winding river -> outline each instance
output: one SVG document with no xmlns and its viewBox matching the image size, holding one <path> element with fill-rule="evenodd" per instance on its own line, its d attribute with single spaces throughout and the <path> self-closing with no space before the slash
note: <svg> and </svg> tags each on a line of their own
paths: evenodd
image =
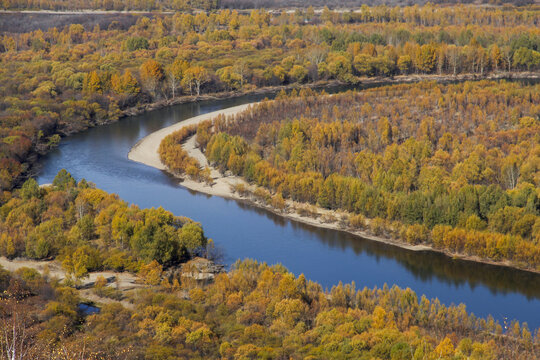
<svg viewBox="0 0 540 360">
<path fill-rule="evenodd" d="M 94 128 L 64 139 L 58 148 L 41 159 L 41 169 L 38 176 L 39 183 L 51 183 L 59 169 L 66 168 L 77 179 L 85 178 L 106 191 L 116 193 L 125 200 L 143 207 L 163 207 L 177 215 L 187 216 L 203 224 L 206 235 L 214 239 L 228 265 L 238 259 L 251 258 L 271 264 L 280 263 L 297 275 L 301 273 L 329 288 L 341 281 L 345 283 L 354 281 L 357 288 L 371 287 L 395 284 L 404 288 L 408 287 L 430 298 L 438 297 L 443 304 L 465 303 L 468 309 L 478 316 L 492 315 L 500 321 L 515 319 L 528 323 L 531 328 L 540 328 L 540 275 L 506 268 L 452 259 L 440 254 L 428 252 L 414 252 L 367 240 L 343 232 L 318 228 L 288 220 L 263 210 L 239 202 L 192 192 L 178 185 L 178 181 L 162 171 L 127 160 L 127 153 L 138 140 L 155 131 L 193 116 L 263 99 L 264 95 L 250 95 L 237 98 L 178 105 L 127 118 L 115 123 Z"/>
</svg>

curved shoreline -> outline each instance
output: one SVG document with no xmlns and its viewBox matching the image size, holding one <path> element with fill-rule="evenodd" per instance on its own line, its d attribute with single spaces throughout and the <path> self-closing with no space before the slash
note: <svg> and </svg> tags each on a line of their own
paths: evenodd
<svg viewBox="0 0 540 360">
<path fill-rule="evenodd" d="M 186 95 L 179 96 L 173 99 L 161 100 L 138 105 L 124 109 L 118 119 L 113 121 L 106 121 L 101 124 L 94 124 L 93 126 L 108 124 L 119 120 L 126 117 L 143 114 L 155 110 L 181 104 L 212 100 L 231 99 L 253 94 L 269 94 L 276 93 L 281 90 L 289 90 L 306 88 L 324 90 L 339 86 L 345 86 L 352 85 L 338 80 L 320 80 L 315 82 L 304 84 L 292 84 L 262 87 L 246 91 L 235 91 L 201 94 L 200 96 Z M 399 75 L 392 77 L 366 77 L 358 78 L 360 86 L 369 86 L 389 84 L 411 83 L 421 81 L 429 81 L 450 82 L 454 81 L 501 80 L 540 80 L 540 74 L 532 72 L 511 72 L 501 71 L 480 76 L 476 74 L 442 75 L 428 74 L 421 74 Z M 29 160 L 29 169 L 15 182 L 20 186 L 29 177 L 36 176 L 40 165 L 38 160 L 39 156 L 45 155 L 48 151 L 40 151 L 34 148 L 32 151 L 33 160 Z M 81 130 L 63 134 L 63 136 L 67 136 L 89 129 L 86 128 Z"/>
<path fill-rule="evenodd" d="M 539 270 L 518 267 L 510 261 L 497 262 L 474 256 L 450 252 L 443 249 L 437 249 L 428 245 L 412 245 L 393 239 L 374 235 L 342 225 L 339 220 L 345 213 L 316 207 L 318 214 L 318 218 L 300 215 L 296 212 L 283 212 L 249 197 L 243 196 L 233 191 L 232 186 L 241 183 L 248 189 L 255 189 L 253 185 L 248 184 L 244 179 L 236 176 L 225 176 L 215 169 L 211 167 L 211 174 L 215 184 L 210 185 L 189 179 L 184 179 L 172 174 L 162 162 L 158 153 L 159 145 L 164 138 L 174 132 L 186 126 L 195 125 L 214 118 L 220 115 L 235 115 L 258 103 L 249 103 L 196 116 L 159 130 L 146 136 L 137 142 L 128 153 L 128 159 L 162 170 L 166 171 L 180 180 L 179 184 L 187 189 L 198 192 L 242 202 L 271 212 L 277 215 L 312 226 L 345 232 L 362 238 L 412 251 L 430 251 L 444 254 L 450 258 L 505 267 L 540 274 Z M 182 147 L 202 164 L 207 164 L 206 156 L 195 146 L 194 135 Z M 331 222 L 325 222 L 319 219 L 325 215 L 330 215 L 337 220 Z M 300 203 L 296 203 L 291 200 L 285 201 L 295 209 L 295 205 L 306 205 Z"/>
<path fill-rule="evenodd" d="M 209 120 L 218 116 L 223 115 L 227 116 L 236 114 L 246 109 L 251 105 L 256 103 L 251 103 L 232 107 L 200 115 L 184 120 L 172 125 L 159 130 L 148 135 L 137 142 L 130 150 L 127 156 L 129 160 L 137 162 L 162 170 L 167 170 L 165 165 L 161 161 L 158 153 L 159 145 L 164 138 L 174 132 L 186 126 L 196 125 L 206 120 Z"/>
</svg>

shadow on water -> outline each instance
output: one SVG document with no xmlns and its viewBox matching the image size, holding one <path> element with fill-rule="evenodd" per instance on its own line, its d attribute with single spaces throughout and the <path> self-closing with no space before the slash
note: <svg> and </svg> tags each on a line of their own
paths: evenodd
<svg viewBox="0 0 540 360">
<path fill-rule="evenodd" d="M 404 267 L 420 281 L 436 280 L 450 285 L 457 286 L 467 284 L 473 289 L 479 285 L 487 286 L 494 296 L 500 293 L 517 292 L 523 294 L 529 299 L 540 298 L 540 275 L 506 267 L 480 263 L 459 259 L 452 258 L 440 253 L 431 251 L 412 251 L 395 246 L 370 240 L 342 231 L 322 228 L 285 218 L 267 210 L 241 202 L 237 202 L 240 208 L 255 212 L 271 221 L 275 225 L 283 228 L 290 226 L 295 230 L 305 231 L 316 235 L 315 238 L 330 248 L 338 249 L 344 252 L 352 251 L 357 255 L 365 254 L 380 259 L 393 259 Z"/>
</svg>

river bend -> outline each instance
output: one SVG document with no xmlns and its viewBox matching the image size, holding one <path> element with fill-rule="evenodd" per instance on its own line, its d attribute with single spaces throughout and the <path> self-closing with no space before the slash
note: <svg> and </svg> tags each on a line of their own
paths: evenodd
<svg viewBox="0 0 540 360">
<path fill-rule="evenodd" d="M 532 329 L 540 327 L 540 275 L 506 268 L 452 259 L 440 254 L 431 252 L 414 252 L 364 239 L 339 231 L 318 228 L 289 220 L 260 209 L 239 202 L 192 192 L 178 185 L 178 181 L 163 171 L 127 160 L 127 155 L 132 146 L 148 134 L 194 116 L 263 99 L 263 95 L 250 95 L 233 99 L 209 101 L 178 105 L 123 119 L 115 123 L 90 129 L 64 139 L 59 147 L 40 160 L 39 183 L 51 183 L 59 169 L 66 168 L 77 179 L 85 178 L 106 191 L 116 193 L 125 200 L 143 207 L 163 207 L 177 215 L 187 216 L 203 224 L 206 235 L 214 239 L 223 254 L 225 263 L 230 264 L 237 259 L 251 258 L 271 264 L 281 263 L 297 275 L 301 273 L 329 288 L 341 281 L 345 283 L 355 281 L 357 288 L 381 286 L 385 283 L 411 289 L 430 298 L 437 297 L 446 304 L 465 302 L 468 310 L 481 317 L 490 314 L 502 322 L 505 318 L 526 321 Z"/>
</svg>

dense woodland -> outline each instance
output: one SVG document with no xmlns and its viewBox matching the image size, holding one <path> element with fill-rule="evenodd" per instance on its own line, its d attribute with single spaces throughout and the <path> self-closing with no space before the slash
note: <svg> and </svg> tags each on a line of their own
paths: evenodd
<svg viewBox="0 0 540 360">
<path fill-rule="evenodd" d="M 85 316 L 78 306 L 82 299 L 76 290 L 32 269 L 22 268 L 13 274 L 0 270 L 0 288 L 4 294 L 1 301 L 0 328 L 6 336 L 0 343 L 1 354 L 8 354 L 14 343 L 24 358 L 41 359 L 143 359 L 148 360 L 181 359 L 392 359 L 531 359 L 537 357 L 539 349 L 538 339 L 525 324 L 514 322 L 502 326 L 491 318 L 483 319 L 467 313 L 465 306 L 444 306 L 436 299 L 419 298 L 411 289 L 388 288 L 356 290 L 355 285 L 339 285 L 326 292 L 317 284 L 307 280 L 302 276 L 296 277 L 281 266 L 269 266 L 247 260 L 234 264 L 230 272 L 219 274 L 212 283 L 205 286 L 192 281 L 179 282 L 177 277 L 170 279 L 163 275 L 160 268 L 153 268 L 152 282 L 145 288 L 134 291 L 128 298 L 132 306 L 126 307 L 115 301 L 103 304 L 99 313 Z"/>
<path fill-rule="evenodd" d="M 438 84 L 434 82 L 390 86 L 329 96 L 320 95 L 307 90 L 264 103 L 231 118 L 220 117 L 197 128 L 197 139 L 209 160 L 223 171 L 230 171 L 257 185 L 271 190 L 273 195 L 332 209 L 346 210 L 351 214 L 348 224 L 355 228 L 402 240 L 411 244 L 428 244 L 448 252 L 475 256 L 495 261 L 511 261 L 514 265 L 538 270 L 540 265 L 540 96 L 540 86 L 511 82 L 480 81 L 455 84 Z M 174 172 L 181 173 L 192 166 L 189 156 L 174 147 L 191 133 L 184 130 L 165 139 L 160 150 L 162 159 Z M 185 157 L 172 157 L 176 153 Z"/>
<path fill-rule="evenodd" d="M 220 0 L 44 0 L 3 0 L 0 4 L 0 8 L 8 10 L 37 10 L 60 11 L 100 10 L 109 11 L 139 11 L 143 12 L 162 11 L 178 11 L 205 10 L 217 9 Z"/>
<path fill-rule="evenodd" d="M 39 30 L 46 31 L 53 28 L 62 29 L 74 24 L 81 25 L 86 29 L 92 29 L 97 26 L 107 29 L 111 24 L 118 29 L 126 30 L 133 26 L 142 15 L 138 14 L 124 13 L 114 13 L 98 14 L 84 13 L 62 14 L 53 14 L 45 12 L 6 12 L 4 13 L 0 12 L 0 33 L 25 33 Z M 145 14 L 146 17 L 152 18 L 152 14 Z"/>
<path fill-rule="evenodd" d="M 194 271 L 189 262 L 181 271 L 171 271 L 195 255 L 206 255 L 210 244 L 199 225 L 160 209 L 138 209 L 82 180 L 78 183 L 63 169 L 49 186 L 39 188 L 33 179 L 27 181 L 0 210 L 1 255 L 9 257 L 21 256 L 34 259 L 56 259 L 68 275 L 67 280 L 61 282 L 44 270 L 41 274 L 32 268 L 22 268 L 13 273 L 0 269 L 0 290 L 4 292 L 0 304 L 0 354 L 9 354 L 14 345 L 28 359 L 179 359 L 184 358 L 219 359 L 299 359 L 308 357 L 322 359 L 425 359 L 529 359 L 537 355 L 539 336 L 524 323 L 513 322 L 502 324 L 491 318 L 478 318 L 467 312 L 465 306 L 445 306 L 436 299 L 419 298 L 411 289 L 390 288 L 357 290 L 355 284 L 335 286 L 329 291 L 301 276 L 296 277 L 281 266 L 269 266 L 248 260 L 236 262 L 229 273 L 218 274 L 212 282 L 200 282 L 183 275 Z M 94 283 L 92 292 L 108 297 L 97 314 L 87 315 L 79 306 L 84 300 L 76 285 L 91 272 L 104 269 L 137 273 L 144 286 L 120 295 L 103 279 Z"/>
<path fill-rule="evenodd" d="M 7 191 L 27 176 L 37 153 L 42 153 L 57 145 L 61 136 L 96 125 L 116 120 L 127 110 L 151 103 L 210 92 L 247 91 L 262 87 L 332 80 L 355 83 L 367 77 L 387 77 L 416 74 L 428 75 L 473 73 L 478 76 L 505 71 L 537 71 L 540 65 L 540 12 L 537 7 L 513 8 L 447 7 L 439 9 L 429 5 L 422 7 L 363 7 L 362 13 L 342 13 L 325 10 L 320 14 L 308 10 L 290 14 L 272 14 L 261 9 L 243 15 L 230 10 L 192 15 L 180 12 L 172 16 L 139 17 L 136 24 L 126 29 L 126 24 L 112 21 L 107 28 L 94 27 L 90 29 L 79 24 L 24 33 L 4 33 L 0 40 L 0 188 Z"/>
<path fill-rule="evenodd" d="M 420 5 L 428 3 L 426 0 L 345 0 L 312 0 L 308 1 L 294 0 L 219 0 L 219 6 L 223 8 L 240 9 L 247 9 L 262 8 L 277 9 L 289 7 L 300 8 L 307 8 L 311 6 L 320 7 L 328 7 L 332 9 L 341 9 L 346 12 L 360 7 L 363 5 L 368 5 L 373 6 L 377 5 L 398 6 L 410 6 L 415 4 Z M 534 0 L 483 0 L 479 1 L 469 0 L 436 0 L 428 2 L 434 4 L 480 4 L 478 3 L 493 5 L 513 4 L 519 6 L 530 4 L 534 4 Z"/>
<path fill-rule="evenodd" d="M 0 255 L 9 258 L 22 257 L 32 259 L 54 259 L 61 262 L 67 272 L 73 275 L 74 280 L 84 276 L 89 272 L 101 270 L 128 271 L 139 271 L 143 265 L 156 261 L 164 267 L 175 266 L 197 255 L 206 255 L 208 242 L 200 225 L 186 218 L 175 216 L 161 208 L 141 210 L 135 206 L 129 206 L 115 195 L 108 194 L 83 180 L 77 183 L 66 170 L 61 170 L 56 177 L 52 185 L 40 188 L 34 179 L 27 180 L 20 189 L 11 194 L 11 198 L 0 208 Z"/>
</svg>

